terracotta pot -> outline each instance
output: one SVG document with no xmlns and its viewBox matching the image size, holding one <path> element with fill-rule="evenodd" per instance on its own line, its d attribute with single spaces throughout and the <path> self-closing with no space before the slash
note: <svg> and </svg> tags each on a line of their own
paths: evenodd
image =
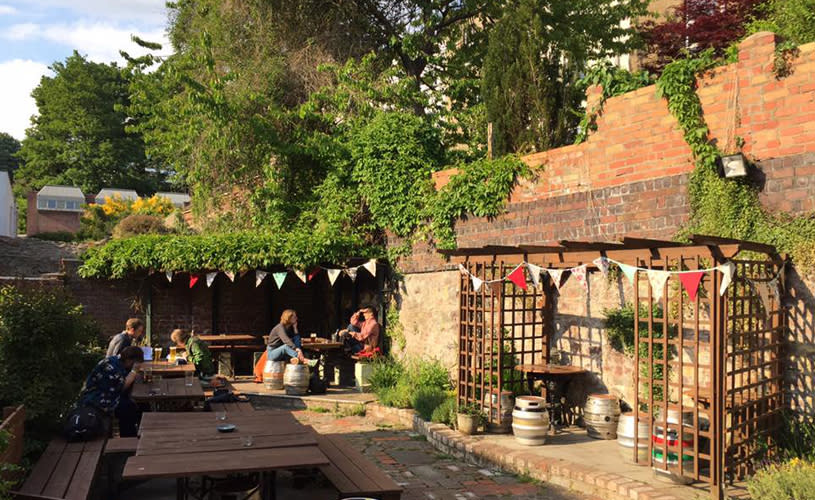
<svg viewBox="0 0 815 500">
<path fill-rule="evenodd" d="M 470 415 L 459 413 L 457 413 L 457 427 L 459 432 L 466 435 L 472 435 L 476 433 L 478 429 L 479 420 L 477 416 Z"/>
</svg>

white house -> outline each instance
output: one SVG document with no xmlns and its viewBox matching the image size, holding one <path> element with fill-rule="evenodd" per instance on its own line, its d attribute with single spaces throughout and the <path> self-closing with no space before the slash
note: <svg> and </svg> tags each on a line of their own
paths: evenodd
<svg viewBox="0 0 815 500">
<path fill-rule="evenodd" d="M 17 220 L 18 216 L 17 211 L 16 201 L 12 190 L 10 178 L 8 172 L 4 171 L 0 171 L 0 236 L 16 237 L 17 233 Z"/>
<path fill-rule="evenodd" d="M 123 201 L 135 201 L 139 197 L 135 190 L 130 189 L 108 188 L 102 188 L 95 197 L 96 204 L 104 204 L 106 196 L 107 197 L 113 198 L 118 195 Z"/>
<path fill-rule="evenodd" d="M 157 192 L 156 195 L 162 197 L 169 199 L 173 204 L 175 206 L 179 208 L 183 208 L 185 204 L 191 202 L 191 196 L 185 193 L 173 192 Z"/>
</svg>

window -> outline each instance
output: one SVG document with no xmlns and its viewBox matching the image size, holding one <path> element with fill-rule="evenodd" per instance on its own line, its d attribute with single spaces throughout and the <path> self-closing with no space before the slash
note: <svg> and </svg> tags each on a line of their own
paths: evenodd
<svg viewBox="0 0 815 500">
<path fill-rule="evenodd" d="M 57 205 L 57 204 L 56 200 L 47 200 L 47 208 L 50 209 L 56 209 Z"/>
<path fill-rule="evenodd" d="M 59 209 L 63 210 L 66 208 L 66 204 L 65 200 L 57 200 L 57 209 Z"/>
<path fill-rule="evenodd" d="M 38 199 L 37 208 L 40 209 L 45 209 L 47 208 L 47 204 L 46 200 L 42 199 Z"/>
</svg>

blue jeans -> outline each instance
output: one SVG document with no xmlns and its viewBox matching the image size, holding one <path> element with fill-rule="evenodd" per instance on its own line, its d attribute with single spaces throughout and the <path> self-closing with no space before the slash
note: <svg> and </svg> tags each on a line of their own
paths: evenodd
<svg viewBox="0 0 815 500">
<path fill-rule="evenodd" d="M 354 355 L 358 353 L 364 349 L 364 344 L 355 339 L 353 336 L 349 336 L 348 345 L 351 350 L 351 354 Z M 349 334 L 352 332 L 360 332 L 360 329 L 351 324 L 349 324 L 347 328 Z"/>
<path fill-rule="evenodd" d="M 267 346 L 267 359 L 271 361 L 288 361 L 289 359 L 298 357 L 298 352 L 285 344 L 283 344 L 273 349 L 271 346 Z M 300 348 L 300 336 L 295 336 L 292 340 L 297 347 Z"/>
</svg>

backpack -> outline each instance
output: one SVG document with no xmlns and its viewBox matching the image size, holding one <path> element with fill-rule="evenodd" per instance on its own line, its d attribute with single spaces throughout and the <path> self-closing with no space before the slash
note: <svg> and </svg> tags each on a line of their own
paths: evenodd
<svg viewBox="0 0 815 500">
<path fill-rule="evenodd" d="M 110 419 L 102 412 L 96 408 L 91 406 L 82 406 L 74 409 L 69 413 L 64 424 L 63 435 L 69 442 L 82 441 L 89 441 L 99 437 L 106 436 L 110 431 Z"/>
</svg>

